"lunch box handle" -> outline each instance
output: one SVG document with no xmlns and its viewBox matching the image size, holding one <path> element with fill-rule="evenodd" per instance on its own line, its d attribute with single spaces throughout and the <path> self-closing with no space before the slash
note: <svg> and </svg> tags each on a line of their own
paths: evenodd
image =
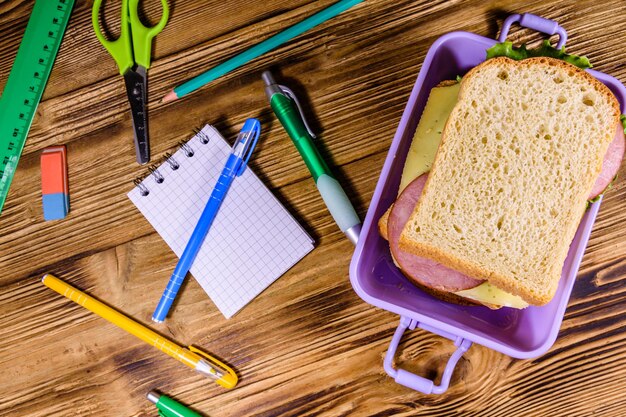
<svg viewBox="0 0 626 417">
<path fill-rule="evenodd" d="M 401 316 L 400 322 L 395 332 L 384 360 L 384 368 L 388 375 L 392 377 L 397 383 L 425 394 L 443 394 L 448 388 L 451 376 L 458 361 L 461 357 L 471 346 L 472 342 L 459 336 L 454 335 L 423 323 Z M 397 348 L 406 329 L 414 330 L 416 326 L 423 329 L 447 338 L 453 341 L 457 349 L 450 357 L 441 378 L 440 385 L 434 385 L 434 381 L 402 369 L 394 369 L 393 362 Z"/>
<path fill-rule="evenodd" d="M 550 35 L 559 34 L 559 39 L 556 48 L 561 49 L 565 44 L 567 40 L 567 32 L 555 21 L 548 19 L 530 13 L 526 13 L 522 15 L 518 14 L 514 14 L 506 18 L 502 26 L 500 36 L 497 38 L 500 43 L 505 41 L 509 32 L 510 28 L 513 23 L 519 22 L 520 26 L 538 31 Z"/>
</svg>

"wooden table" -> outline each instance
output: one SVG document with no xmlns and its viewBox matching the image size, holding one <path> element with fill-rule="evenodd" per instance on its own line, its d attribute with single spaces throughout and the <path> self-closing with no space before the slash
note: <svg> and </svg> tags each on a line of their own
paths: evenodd
<svg viewBox="0 0 626 417">
<path fill-rule="evenodd" d="M 177 259 L 126 196 L 134 178 L 146 171 L 135 163 L 130 116 L 123 83 L 111 58 L 96 40 L 91 27 L 91 2 L 78 0 L 0 219 L 0 414 L 14 416 L 156 416 L 155 408 L 144 397 L 154 387 L 209 416 L 385 416 L 389 415 L 574 416 L 623 416 L 626 403 L 626 303 L 624 299 L 626 276 L 626 167 L 604 200 L 556 343 L 545 356 L 532 360 L 516 360 L 475 344 L 460 361 L 447 394 L 429 397 L 399 386 L 383 372 L 382 360 L 399 317 L 363 302 L 351 288 L 347 270 L 354 249 L 333 223 L 304 165 L 268 107 L 259 74 L 269 66 L 304 96 L 324 153 L 364 217 L 389 146 L 425 54 L 433 41 L 446 32 L 462 29 L 494 38 L 504 17 L 513 12 L 530 12 L 559 21 L 569 32 L 569 51 L 588 55 L 596 68 L 626 82 L 626 4 L 621 1 L 594 2 L 418 1 L 368 1 L 173 104 L 159 104 L 159 99 L 174 85 L 327 6 L 335 0 L 197 1 L 170 0 L 172 11 L 169 23 L 156 42 L 150 74 L 149 107 L 152 151 L 155 162 L 207 121 L 217 126 L 231 141 L 245 117 L 261 117 L 264 129 L 263 140 L 250 165 L 316 240 L 317 248 L 233 318 L 226 321 L 196 282 L 190 279 L 170 320 L 155 328 L 180 343 L 193 343 L 224 359 L 237 369 L 242 381 L 229 392 L 41 285 L 41 275 L 51 272 L 146 324 Z M 42 216 L 39 159 L 41 149 L 58 143 L 68 145 L 71 212 L 65 220 L 45 223 Z M 404 338 L 397 364 L 422 375 L 437 379 L 453 347 L 447 340 L 416 329 Z M 0 83 L 4 84 L 32 7 L 32 1 L 14 0 L 0 3 Z M 537 34 L 516 29 L 512 36 L 515 41 L 539 40 Z M 158 0 L 145 5 L 146 15 L 156 22 L 160 8 Z"/>
</svg>

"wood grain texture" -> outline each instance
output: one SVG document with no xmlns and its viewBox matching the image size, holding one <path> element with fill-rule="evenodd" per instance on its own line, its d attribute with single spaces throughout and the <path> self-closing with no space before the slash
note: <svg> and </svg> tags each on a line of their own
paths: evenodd
<svg viewBox="0 0 626 417">
<path fill-rule="evenodd" d="M 43 286 L 38 279 L 49 271 L 146 324 L 177 259 L 126 196 L 135 177 L 145 171 L 134 162 L 131 125 L 123 83 L 111 58 L 95 39 L 90 22 L 91 2 L 78 0 L 17 171 L 0 222 L 0 416 L 154 416 L 157 412 L 144 396 L 151 388 L 159 389 L 208 416 L 590 416 L 623 416 L 626 405 L 626 260 L 626 166 L 604 200 L 557 341 L 547 354 L 534 360 L 516 360 L 478 345 L 473 346 L 458 364 L 447 394 L 428 397 L 397 385 L 382 370 L 382 359 L 398 321 L 397 315 L 370 306 L 356 295 L 349 284 L 348 268 L 353 248 L 332 222 L 301 159 L 268 108 L 259 73 L 269 67 L 305 98 L 322 150 L 364 217 L 387 151 L 418 72 L 431 43 L 446 32 L 462 29 L 494 38 L 504 17 L 513 12 L 532 12 L 558 21 L 569 32 L 568 51 L 588 55 L 595 67 L 626 83 L 625 1 L 459 1 L 369 0 L 179 101 L 165 106 L 157 102 L 171 87 L 321 9 L 335 0 L 193 1 L 170 0 L 172 11 L 169 23 L 156 40 L 150 72 L 149 107 L 152 154 L 155 161 L 192 135 L 192 129 L 210 121 L 231 140 L 246 117 L 260 117 L 264 134 L 251 166 L 317 240 L 317 248 L 231 320 L 225 320 L 194 280 L 188 281 L 169 320 L 157 330 L 181 343 L 197 345 L 228 361 L 242 377 L 239 387 L 228 392 Z M 67 144 L 72 211 L 64 221 L 44 222 L 41 209 L 39 159 L 41 149 L 54 144 Z M 405 335 L 396 363 L 429 378 L 438 378 L 453 347 L 447 340 L 418 329 Z M 13 0 L 0 3 L 0 88 L 5 82 L 34 2 Z M 516 27 L 510 37 L 517 42 L 538 42 L 538 35 Z M 142 6 L 149 19 L 159 19 L 159 2 L 150 0 Z"/>
</svg>

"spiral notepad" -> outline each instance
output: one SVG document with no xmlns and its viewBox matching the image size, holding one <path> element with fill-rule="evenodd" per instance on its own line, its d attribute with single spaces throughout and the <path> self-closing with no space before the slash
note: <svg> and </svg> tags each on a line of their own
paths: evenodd
<svg viewBox="0 0 626 417">
<path fill-rule="evenodd" d="M 215 220 L 203 243 L 190 271 L 224 316 L 230 318 L 313 249 L 313 242 L 311 238 L 252 171 L 248 167 L 241 177 L 237 177 L 224 200 Z M 160 167 L 152 167 L 148 176 L 143 181 L 135 180 L 136 186 L 127 195 L 175 253 L 180 257 L 203 210 L 229 154 L 231 148 L 215 128 L 207 125 L 173 155 L 169 156 Z M 163 286 L 168 282 L 164 277 Z"/>
</svg>

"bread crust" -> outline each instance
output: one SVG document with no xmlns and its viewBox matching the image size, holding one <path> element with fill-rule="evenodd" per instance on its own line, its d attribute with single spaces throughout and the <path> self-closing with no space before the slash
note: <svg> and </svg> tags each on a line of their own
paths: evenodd
<svg viewBox="0 0 626 417">
<path fill-rule="evenodd" d="M 520 61 L 516 61 L 506 57 L 495 57 L 471 69 L 463 78 L 468 78 L 488 64 L 493 65 L 503 64 L 508 65 L 512 63 L 516 65 L 531 66 L 538 64 L 544 64 L 561 68 L 569 71 L 573 71 L 576 76 L 583 79 L 593 86 L 595 90 L 601 94 L 609 101 L 613 102 L 613 110 L 615 121 L 615 126 L 619 122 L 619 118 L 621 113 L 619 103 L 608 87 L 587 72 L 565 61 L 559 59 L 548 57 L 537 57 L 524 59 Z M 463 82 L 458 97 L 462 97 L 464 90 Z"/>
<path fill-rule="evenodd" d="M 388 235 L 388 231 L 387 227 L 389 216 L 393 207 L 393 203 L 387 210 L 380 218 L 378 222 L 378 227 L 379 233 L 384 239 L 388 241 L 389 240 Z"/>
<path fill-rule="evenodd" d="M 442 291 L 428 287 L 427 287 L 405 275 L 409 281 L 417 287 L 428 294 L 443 301 L 450 303 L 466 306 L 484 306 L 489 308 L 493 310 L 497 310 L 503 307 L 495 304 L 488 303 L 484 303 L 467 298 L 456 294 L 451 292 Z"/>
<path fill-rule="evenodd" d="M 498 288 L 520 297 L 530 304 L 535 305 L 544 305 L 552 299 L 558 286 L 558 279 L 552 280 L 544 293 L 540 294 L 521 285 L 519 281 L 499 274 L 473 262 L 469 259 L 460 257 L 422 241 L 413 241 L 406 231 L 406 226 L 400 238 L 400 248 L 419 256 L 431 259 L 470 276 L 486 280 Z M 569 76 L 579 77 L 589 84 L 611 104 L 613 114 L 611 116 L 615 121 L 614 126 L 618 123 L 620 112 L 619 105 L 615 97 L 607 87 L 588 73 L 572 65 L 557 59 L 544 57 L 532 58 L 520 61 L 515 61 L 505 57 L 497 57 L 489 60 L 473 69 L 464 77 L 463 81 L 469 80 L 488 66 L 504 66 L 518 65 L 525 66 L 542 65 L 555 66 L 567 71 Z M 570 241 L 565 245 L 561 245 L 558 249 L 558 256 L 564 260 L 572 240 L 579 223 L 572 224 L 562 234 Z M 437 171 L 440 155 L 447 142 L 447 134 L 450 124 L 450 117 L 445 125 L 440 146 L 437 152 L 431 172 Z M 582 195 L 585 190 L 581 190 L 580 203 L 572 209 L 579 220 L 584 213 L 586 205 L 586 195 Z M 468 83 L 462 82 L 458 103 L 462 102 Z M 423 191 L 423 196 L 428 193 L 432 183 L 433 176 L 429 176 Z M 419 200 L 411 217 L 414 217 L 419 208 L 423 203 L 423 199 Z M 550 273 L 556 276 L 560 276 L 561 264 L 558 271 L 551 268 Z M 596 176 L 601 172 L 601 163 L 597 170 Z"/>
</svg>

